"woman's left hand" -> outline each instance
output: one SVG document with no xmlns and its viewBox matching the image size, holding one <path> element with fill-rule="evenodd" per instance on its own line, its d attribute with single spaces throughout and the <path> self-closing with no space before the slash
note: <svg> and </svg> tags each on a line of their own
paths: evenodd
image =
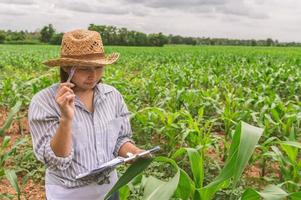
<svg viewBox="0 0 301 200">
<path fill-rule="evenodd" d="M 132 160 L 127 162 L 127 163 L 132 164 L 140 158 L 152 158 L 152 154 L 150 153 L 147 154 L 140 157 L 137 156 L 136 158 Z M 130 152 L 128 153 L 127 154 L 128 158 L 129 157 L 136 155 L 145 151 L 146 150 L 140 149 L 138 150 L 137 150 L 134 154 Z"/>
<path fill-rule="evenodd" d="M 145 151 L 145 150 L 139 148 L 132 143 L 130 142 L 128 142 L 121 146 L 121 147 L 119 151 L 119 156 L 126 157 L 127 157 L 141 153 Z M 148 158 L 151 158 L 152 156 L 151 154 L 147 154 L 142 157 Z M 136 159 L 126 162 L 131 164 L 137 160 L 137 157 Z"/>
</svg>

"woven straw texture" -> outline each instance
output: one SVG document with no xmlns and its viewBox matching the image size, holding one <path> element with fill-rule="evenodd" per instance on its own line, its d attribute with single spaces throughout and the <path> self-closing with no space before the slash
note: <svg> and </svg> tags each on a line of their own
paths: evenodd
<svg viewBox="0 0 301 200">
<path fill-rule="evenodd" d="M 68 32 L 66 32 L 63 37 L 61 47 L 61 54 L 60 58 L 48 60 L 42 63 L 50 67 L 59 66 L 95 66 L 93 67 L 111 64 L 117 61 L 119 57 L 119 53 L 113 53 L 109 55 L 105 55 L 104 48 L 100 34 L 98 32 L 80 29 Z"/>
</svg>

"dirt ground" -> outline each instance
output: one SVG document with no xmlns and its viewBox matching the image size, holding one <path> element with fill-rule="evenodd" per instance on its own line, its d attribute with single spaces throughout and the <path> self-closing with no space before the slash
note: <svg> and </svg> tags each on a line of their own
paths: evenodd
<svg viewBox="0 0 301 200">
<path fill-rule="evenodd" d="M 41 183 L 42 184 L 37 184 L 35 183 L 31 180 L 30 179 L 22 189 L 21 187 L 21 199 L 24 200 L 41 200 L 45 199 L 44 185 Z M 6 179 L 2 179 L 0 182 L 0 194 L 10 194 L 15 196 L 14 200 L 15 199 L 17 199 L 17 194 L 13 188 L 11 186 L 8 180 Z M 19 182 L 20 184 L 20 181 Z"/>
<path fill-rule="evenodd" d="M 24 187 L 21 188 L 21 199 L 24 200 L 40 200 L 45 199 L 44 183 L 34 183 L 33 180 L 28 180 Z M 22 129 L 20 129 L 20 124 L 16 122 L 13 122 L 12 126 L 10 128 L 5 134 L 11 137 L 10 147 L 14 144 L 17 139 L 24 136 L 22 133 L 25 134 L 29 134 L 28 120 L 26 116 L 21 119 L 21 125 Z M 18 198 L 15 191 L 6 178 L 2 178 L 0 181 L 0 194 L 10 194 L 15 196 L 14 200 Z M 0 127 L 3 125 L 8 113 L 6 109 L 0 109 Z M 20 186 L 22 177 L 18 177 L 19 183 Z M 1 136 L 0 139 L 0 143 L 1 145 L 3 139 Z M 25 113 L 21 113 L 22 116 Z"/>
</svg>

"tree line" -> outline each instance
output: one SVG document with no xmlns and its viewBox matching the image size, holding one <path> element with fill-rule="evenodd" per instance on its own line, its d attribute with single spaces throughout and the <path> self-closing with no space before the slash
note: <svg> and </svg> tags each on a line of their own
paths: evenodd
<svg viewBox="0 0 301 200">
<path fill-rule="evenodd" d="M 234 39 L 220 38 L 198 37 L 185 37 L 178 35 L 165 35 L 161 32 L 148 34 L 132 30 L 128 30 L 127 28 L 119 28 L 114 26 L 106 25 L 100 25 L 90 24 L 88 29 L 96 31 L 100 33 L 104 44 L 107 45 L 138 46 L 162 46 L 166 44 L 189 45 L 221 45 L 228 46 L 226 45 L 237 46 L 301 46 L 301 43 L 293 42 L 280 42 L 276 40 L 269 38 L 262 40 L 248 39 L 250 40 Z M 53 25 L 49 24 L 50 25 L 45 26 L 40 30 L 32 32 L 24 31 L 10 31 L 0 30 L 0 43 L 17 44 L 34 44 L 47 43 L 51 44 L 60 45 L 64 33 L 57 33 Z"/>
</svg>

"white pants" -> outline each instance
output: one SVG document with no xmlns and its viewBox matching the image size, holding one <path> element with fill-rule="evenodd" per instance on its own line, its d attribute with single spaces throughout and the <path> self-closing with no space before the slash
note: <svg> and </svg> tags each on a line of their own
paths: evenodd
<svg viewBox="0 0 301 200">
<path fill-rule="evenodd" d="M 88 185 L 82 187 L 76 188 L 66 188 L 62 186 L 58 185 L 48 184 L 45 185 L 46 196 L 47 200 L 103 200 L 106 194 L 107 194 L 117 181 L 118 177 L 116 172 L 111 174 L 110 178 L 110 182 L 109 184 L 105 184 L 99 185 L 96 183 L 92 183 Z"/>
</svg>

